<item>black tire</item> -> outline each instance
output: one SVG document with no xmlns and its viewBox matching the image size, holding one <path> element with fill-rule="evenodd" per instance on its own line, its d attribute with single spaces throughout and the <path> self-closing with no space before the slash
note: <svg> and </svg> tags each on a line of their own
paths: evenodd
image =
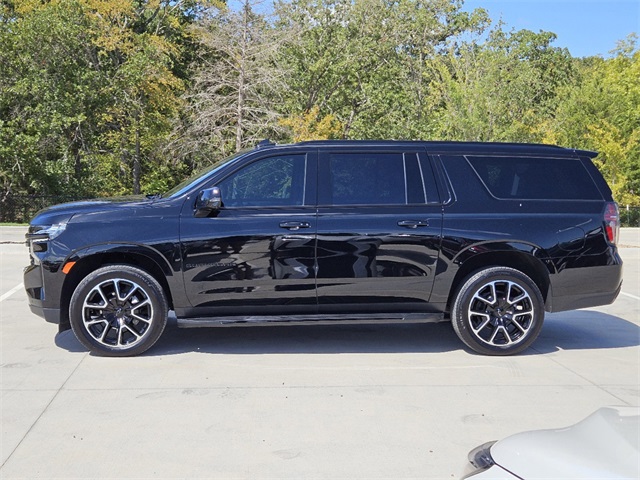
<svg viewBox="0 0 640 480">
<path fill-rule="evenodd" d="M 451 311 L 452 325 L 459 338 L 470 348 L 476 352 L 487 355 L 510 355 L 520 353 L 531 345 L 536 339 L 542 327 L 544 319 L 544 301 L 536 284 L 526 275 L 518 270 L 506 267 L 491 267 L 476 272 L 465 279 L 455 297 Z"/>
<path fill-rule="evenodd" d="M 125 265 L 109 265 L 96 270 L 83 279 L 73 293 L 70 304 L 70 323 L 73 331 L 78 340 L 93 353 L 104 356 L 134 356 L 142 353 L 154 345 L 163 332 L 167 322 L 168 308 L 166 296 L 161 286 L 152 276 L 137 268 Z"/>
</svg>

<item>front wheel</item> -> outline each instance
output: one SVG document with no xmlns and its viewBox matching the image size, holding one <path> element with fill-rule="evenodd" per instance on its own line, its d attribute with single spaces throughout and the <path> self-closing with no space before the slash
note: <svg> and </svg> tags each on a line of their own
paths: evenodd
<svg viewBox="0 0 640 480">
<path fill-rule="evenodd" d="M 154 278 L 140 269 L 126 265 L 110 265 L 94 271 L 81 281 L 73 293 L 70 304 L 70 321 L 73 332 L 81 343 L 94 353 L 105 356 L 127 356 L 138 355 L 154 345 L 161 335 L 167 323 L 168 307 L 166 297 L 162 288 Z"/>
<path fill-rule="evenodd" d="M 521 352 L 530 346 L 536 339 L 542 327 L 544 319 L 544 303 L 537 285 L 524 273 L 508 267 L 491 267 L 479 271 L 465 279 L 454 300 L 451 312 L 451 317 L 454 330 L 461 340 L 474 351 L 488 355 L 509 355 Z"/>
</svg>

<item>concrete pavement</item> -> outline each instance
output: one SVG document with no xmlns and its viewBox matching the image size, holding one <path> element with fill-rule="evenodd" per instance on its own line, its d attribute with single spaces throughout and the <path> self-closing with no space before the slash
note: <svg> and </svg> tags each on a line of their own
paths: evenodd
<svg viewBox="0 0 640 480">
<path fill-rule="evenodd" d="M 89 355 L 69 331 L 57 335 L 57 328 L 28 312 L 24 291 L 11 292 L 21 281 L 21 270 L 28 260 L 27 249 L 21 243 L 24 227 L 0 227 L 0 356 L 1 412 L 0 475 L 1 479 L 33 478 L 388 479 L 433 479 L 460 478 L 470 448 L 523 430 L 569 426 L 604 405 L 640 405 L 640 229 L 623 229 L 621 254 L 625 262 L 624 291 L 612 306 L 549 315 L 539 340 L 523 355 L 503 358 L 483 357 L 466 351 L 448 324 L 211 329 L 180 330 L 171 324 L 157 346 L 141 357 L 112 359 Z"/>
</svg>

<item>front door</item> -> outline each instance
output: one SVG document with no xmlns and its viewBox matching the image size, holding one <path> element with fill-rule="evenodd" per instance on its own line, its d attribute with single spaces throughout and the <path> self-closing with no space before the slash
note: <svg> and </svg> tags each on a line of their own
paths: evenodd
<svg viewBox="0 0 640 480">
<path fill-rule="evenodd" d="M 190 205 L 185 205 L 181 221 L 181 234 L 184 281 L 187 295 L 192 307 L 181 316 L 242 315 L 262 315 L 296 313 L 315 313 L 317 309 L 315 278 L 316 193 L 316 154 L 302 151 L 298 153 L 274 154 L 252 160 L 216 183 L 221 190 L 223 206 L 218 212 L 207 218 L 194 218 Z"/>
</svg>

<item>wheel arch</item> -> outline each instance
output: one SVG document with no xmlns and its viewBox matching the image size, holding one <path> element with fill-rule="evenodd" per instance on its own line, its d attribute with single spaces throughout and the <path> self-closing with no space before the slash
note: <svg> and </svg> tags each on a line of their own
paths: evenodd
<svg viewBox="0 0 640 480">
<path fill-rule="evenodd" d="M 551 299 L 550 271 L 541 258 L 534 254 L 537 250 L 528 245 L 523 245 L 529 249 L 524 249 L 518 243 L 517 247 L 512 244 L 499 244 L 491 247 L 484 245 L 481 253 L 475 253 L 473 246 L 463 252 L 454 260 L 459 266 L 454 278 L 447 301 L 447 311 L 449 311 L 456 296 L 465 279 L 479 271 L 491 267 L 508 267 L 519 271 L 531 278 L 538 288 L 547 307 Z"/>
<path fill-rule="evenodd" d="M 170 309 L 173 309 L 173 294 L 167 278 L 175 275 L 165 258 L 158 252 L 150 248 L 136 245 L 116 244 L 94 246 L 75 252 L 64 261 L 63 265 L 75 262 L 65 276 L 61 291 L 60 306 L 60 331 L 70 329 L 69 316 L 69 309 L 71 297 L 78 285 L 90 272 L 107 265 L 114 265 L 118 264 L 131 266 L 141 269 L 153 277 L 161 286 L 166 296 Z"/>
</svg>

